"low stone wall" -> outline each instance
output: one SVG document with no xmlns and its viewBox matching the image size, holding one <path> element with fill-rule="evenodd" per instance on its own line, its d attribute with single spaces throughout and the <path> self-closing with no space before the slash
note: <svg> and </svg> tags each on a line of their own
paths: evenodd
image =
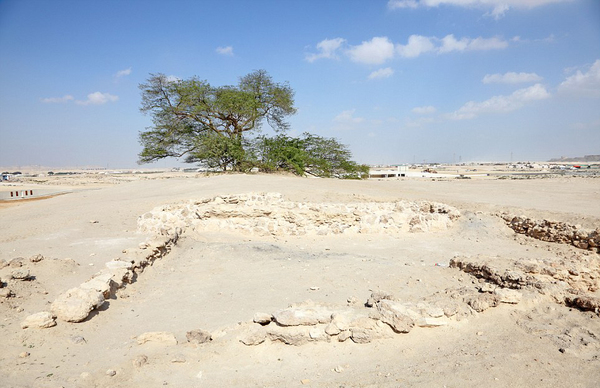
<svg viewBox="0 0 600 388">
<path fill-rule="evenodd" d="M 537 220 L 521 216 L 517 216 L 509 214 L 501 214 L 500 216 L 507 224 L 512 229 L 517 233 L 524 234 L 528 236 L 542 241 L 569 244 L 578 248 L 590 250 L 597 253 L 600 249 L 600 227 L 593 230 L 584 229 L 579 226 L 563 222 L 544 220 Z"/>
<path fill-rule="evenodd" d="M 76 287 L 70 289 L 58 296 L 50 306 L 50 311 L 41 312 L 28 316 L 22 323 L 22 328 L 47 328 L 55 325 L 55 319 L 67 322 L 81 322 L 85 320 L 95 311 L 102 307 L 107 299 L 114 297 L 117 290 L 134 281 L 137 275 L 156 260 L 168 254 L 172 247 L 177 242 L 182 229 L 177 229 L 169 233 L 158 234 L 149 241 L 142 243 L 136 248 L 124 250 L 122 256 L 105 264 L 106 268 L 98 272 L 87 281 Z M 12 296 L 9 288 L 4 288 L 1 296 L 8 297 Z"/>
<path fill-rule="evenodd" d="M 583 254 L 573 256 L 569 258 L 559 258 L 555 257 L 538 260 L 514 259 L 482 256 L 474 257 L 455 257 L 450 262 L 450 267 L 457 268 L 464 272 L 498 286 L 513 289 L 528 289 L 549 296 L 558 303 L 577 307 L 583 310 L 589 310 L 599 313 L 600 300 L 597 296 L 597 292 L 600 288 L 600 261 L 597 255 Z"/>
<path fill-rule="evenodd" d="M 318 203 L 285 201 L 280 193 L 249 193 L 238 195 L 220 196 L 177 204 L 158 207 L 138 218 L 138 228 L 145 232 L 171 231 L 177 228 L 191 228 L 198 232 L 228 230 L 246 234 L 271 235 L 324 235 L 335 234 L 417 232 L 447 229 L 460 214 L 458 210 L 444 204 L 425 201 L 414 202 L 402 201 L 381 203 L 373 202 L 343 204 L 339 203 Z"/>
</svg>

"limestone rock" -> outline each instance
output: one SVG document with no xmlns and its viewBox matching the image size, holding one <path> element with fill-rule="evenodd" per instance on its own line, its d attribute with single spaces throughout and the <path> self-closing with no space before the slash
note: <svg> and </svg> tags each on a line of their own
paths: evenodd
<svg viewBox="0 0 600 388">
<path fill-rule="evenodd" d="M 258 345 L 262 343 L 266 340 L 267 336 L 267 334 L 264 330 L 252 330 L 244 335 L 240 338 L 240 342 L 248 346 L 253 346 Z"/>
<path fill-rule="evenodd" d="M 167 332 L 147 332 L 138 336 L 137 339 L 138 344 L 152 343 L 164 345 L 177 345 L 178 342 L 176 338 L 173 333 Z"/>
<path fill-rule="evenodd" d="M 443 317 L 433 318 L 435 317 L 423 317 L 416 320 L 416 325 L 420 327 L 433 327 L 444 326 L 449 324 L 449 320 L 447 318 Z"/>
<path fill-rule="evenodd" d="M 373 307 L 380 301 L 384 299 L 390 300 L 394 300 L 392 294 L 382 291 L 377 291 L 372 293 L 370 297 L 365 304 L 366 307 Z"/>
<path fill-rule="evenodd" d="M 148 360 L 148 357 L 144 355 L 138 355 L 132 362 L 134 367 L 138 367 L 137 368 L 141 367 L 146 364 L 147 364 Z"/>
<path fill-rule="evenodd" d="M 187 341 L 194 344 L 201 344 L 212 341 L 212 335 L 208 331 L 200 330 L 202 329 L 198 329 L 196 330 L 188 331 L 186 334 Z"/>
<path fill-rule="evenodd" d="M 503 303 L 513 304 L 517 304 L 521 301 L 522 297 L 522 293 L 516 290 L 509 289 L 503 288 L 496 288 L 493 293 L 497 296 L 499 301 Z"/>
<path fill-rule="evenodd" d="M 277 311 L 273 314 L 273 318 L 276 322 L 278 324 L 282 326 L 310 326 L 322 323 L 327 323 L 331 321 L 332 312 L 329 310 L 321 306 L 315 305 L 316 306 L 297 307 L 293 307 Z"/>
<path fill-rule="evenodd" d="M 254 314 L 253 321 L 253 322 L 258 323 L 262 325 L 266 325 L 273 321 L 273 317 L 271 314 L 263 313 L 259 313 L 261 312 Z"/>
<path fill-rule="evenodd" d="M 492 307 L 496 307 L 498 303 L 498 299 L 496 296 L 489 294 L 481 294 L 470 297 L 467 302 L 471 308 L 477 312 L 482 312 Z"/>
<path fill-rule="evenodd" d="M 415 313 L 399 303 L 384 299 L 378 302 L 377 305 L 378 310 L 381 316 L 381 321 L 389 325 L 396 333 L 408 333 L 414 327 L 414 319 L 410 316 Z"/>
<path fill-rule="evenodd" d="M 100 292 L 93 289 L 89 289 L 73 288 L 62 294 L 51 304 L 51 312 L 59 319 L 69 322 L 80 322 L 87 318 L 89 314 L 92 310 L 101 306 L 105 300 L 104 295 Z"/>
<path fill-rule="evenodd" d="M 26 317 L 25 319 L 21 324 L 21 328 L 25 329 L 28 328 L 47 328 L 57 325 L 54 316 L 49 312 L 40 312 Z"/>
<path fill-rule="evenodd" d="M 311 340 L 316 341 L 326 341 L 329 339 L 327 335 L 322 327 L 312 327 L 309 331 L 309 336 Z"/>
<path fill-rule="evenodd" d="M 29 260 L 30 262 L 35 263 L 42 261 L 44 258 L 44 256 L 40 254 L 36 254 L 36 255 L 30 257 Z"/>
<path fill-rule="evenodd" d="M 326 326 L 325 331 L 326 334 L 332 336 L 338 335 L 341 331 L 333 322 L 331 323 L 330 323 Z"/>
<path fill-rule="evenodd" d="M 272 341 L 279 341 L 289 345 L 301 345 L 305 343 L 310 339 L 309 332 L 309 328 L 303 327 L 278 327 L 276 326 L 271 328 L 267 332 L 267 337 Z"/>
<path fill-rule="evenodd" d="M 6 288 L 1 288 L 0 291 L 0 298 L 8 298 L 14 295 L 10 289 Z"/>
<path fill-rule="evenodd" d="M 346 330 L 341 332 L 340 333 L 337 337 L 339 342 L 344 342 L 352 336 L 352 334 L 350 330 Z"/>
<path fill-rule="evenodd" d="M 16 269 L 11 272 L 11 277 L 12 279 L 21 280 L 25 280 L 29 279 L 30 275 L 30 271 L 27 269 Z"/>
</svg>

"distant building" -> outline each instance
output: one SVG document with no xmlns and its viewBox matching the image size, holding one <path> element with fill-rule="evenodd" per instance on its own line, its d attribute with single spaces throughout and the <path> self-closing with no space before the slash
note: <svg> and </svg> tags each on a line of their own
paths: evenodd
<svg viewBox="0 0 600 388">
<path fill-rule="evenodd" d="M 371 168 L 369 172 L 369 178 L 391 178 L 406 177 L 408 170 L 408 166 L 392 166 L 390 167 L 379 167 Z"/>
</svg>

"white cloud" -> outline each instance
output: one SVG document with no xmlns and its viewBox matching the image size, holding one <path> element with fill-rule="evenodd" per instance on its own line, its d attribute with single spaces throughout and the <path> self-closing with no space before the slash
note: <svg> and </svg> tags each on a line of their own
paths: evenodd
<svg viewBox="0 0 600 388">
<path fill-rule="evenodd" d="M 215 51 L 219 54 L 228 56 L 232 56 L 234 55 L 232 46 L 227 46 L 223 47 L 217 47 Z"/>
<path fill-rule="evenodd" d="M 118 71 L 115 75 L 118 78 L 125 76 L 130 75 L 132 71 L 132 70 L 131 66 L 130 68 Z"/>
<path fill-rule="evenodd" d="M 419 4 L 416 0 L 389 0 L 388 2 L 388 6 L 390 9 L 409 8 L 416 8 L 420 5 Z"/>
<path fill-rule="evenodd" d="M 471 119 L 482 113 L 486 113 L 509 112 L 521 108 L 527 103 L 533 101 L 546 99 L 551 96 L 542 84 L 536 84 L 527 88 L 517 90 L 510 95 L 506 96 L 500 95 L 481 102 L 476 102 L 472 101 L 468 102 L 456 111 L 447 116 L 447 118 L 458 120 L 465 119 Z"/>
<path fill-rule="evenodd" d="M 44 98 L 40 100 L 44 103 L 65 103 L 74 99 L 74 97 L 70 95 L 66 95 L 62 97 L 58 97 Z"/>
<path fill-rule="evenodd" d="M 421 107 L 416 107 L 412 109 L 412 112 L 416 114 L 424 115 L 428 114 L 432 114 L 436 112 L 436 108 L 432 106 L 423 106 Z"/>
<path fill-rule="evenodd" d="M 485 15 L 499 19 L 511 8 L 526 9 L 530 9 L 552 3 L 569 2 L 573 0 L 388 0 L 388 9 L 393 9 L 416 8 L 421 6 L 426 7 L 437 7 L 441 5 L 457 6 L 460 7 L 490 9 Z"/>
<path fill-rule="evenodd" d="M 325 39 L 317 44 L 318 53 L 314 53 L 308 54 L 305 57 L 306 60 L 311 63 L 318 59 L 322 58 L 333 59 L 338 59 L 337 52 L 340 48 L 347 40 L 340 38 L 335 38 L 333 39 Z"/>
<path fill-rule="evenodd" d="M 380 79 L 387 78 L 393 75 L 394 73 L 393 69 L 389 67 L 387 67 L 372 72 L 368 77 L 368 79 Z"/>
<path fill-rule="evenodd" d="M 543 78 L 535 73 L 523 73 L 525 72 L 518 73 L 512 72 L 508 72 L 504 74 L 495 73 L 497 74 L 486 74 L 482 80 L 483 84 L 496 83 L 500 83 L 511 84 L 522 83 L 537 82 L 542 80 Z"/>
<path fill-rule="evenodd" d="M 440 54 L 456 51 L 460 52 L 469 51 L 503 49 L 508 47 L 508 41 L 498 37 L 487 38 L 479 37 L 473 39 L 465 37 L 458 40 L 451 34 L 441 39 L 434 37 L 428 37 L 420 35 L 410 35 L 406 44 L 394 44 L 388 37 L 375 37 L 358 45 L 350 46 L 344 52 L 342 47 L 346 42 L 344 38 L 326 39 L 317 44 L 318 53 L 312 53 L 306 54 L 305 58 L 309 63 L 321 58 L 338 59 L 338 52 L 343 52 L 353 61 L 366 64 L 381 64 L 393 58 L 396 54 L 405 58 L 414 58 L 424 53 L 433 52 Z"/>
<path fill-rule="evenodd" d="M 108 102 L 114 102 L 118 100 L 118 96 L 115 96 L 108 93 L 95 92 L 87 95 L 87 100 L 83 101 L 79 100 L 75 102 L 80 105 L 100 105 L 104 104 Z"/>
<path fill-rule="evenodd" d="M 474 39 L 464 37 L 459 40 L 456 39 L 453 34 L 450 34 L 441 39 L 442 44 L 438 49 L 438 53 L 446 53 L 454 51 L 469 51 L 482 50 L 503 49 L 508 47 L 508 42 L 498 37 L 486 38 L 479 37 Z"/>
<path fill-rule="evenodd" d="M 364 121 L 364 118 L 358 117 L 354 117 L 355 108 L 351 110 L 347 110 L 342 112 L 336 116 L 333 120 L 335 122 L 348 124 L 349 123 L 360 123 Z"/>
<path fill-rule="evenodd" d="M 431 38 L 423 36 L 417 35 L 411 35 L 408 40 L 407 44 L 405 45 L 398 44 L 396 48 L 400 56 L 409 58 L 413 58 L 418 56 L 423 53 L 434 50 L 434 45 Z"/>
<path fill-rule="evenodd" d="M 597 59 L 591 66 L 588 71 L 584 73 L 580 70 L 578 70 L 572 75 L 566 78 L 558 87 L 558 91 L 562 93 L 568 93 L 594 97 L 600 97 L 600 59 Z"/>
<path fill-rule="evenodd" d="M 380 64 L 394 57 L 394 44 L 386 37 L 375 37 L 368 41 L 363 41 L 360 45 L 354 46 L 348 49 L 347 53 L 352 61 L 367 64 Z"/>
</svg>

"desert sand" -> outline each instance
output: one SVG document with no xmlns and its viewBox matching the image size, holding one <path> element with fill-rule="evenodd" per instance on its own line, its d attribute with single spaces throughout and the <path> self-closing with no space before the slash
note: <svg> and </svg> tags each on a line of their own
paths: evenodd
<svg viewBox="0 0 600 388">
<path fill-rule="evenodd" d="M 31 188 L 70 192 L 44 199 L 0 202 L 0 332 L 3 345 L 0 354 L 0 387 L 297 387 L 596 387 L 600 379 L 600 257 L 597 246 L 600 221 L 600 179 L 572 177 L 518 180 L 480 179 L 403 179 L 350 181 L 271 175 L 215 175 L 165 173 L 150 177 L 131 176 L 109 181 L 86 177 L 48 177 L 44 182 L 22 181 L 0 185 L 1 191 Z M 80 315 L 81 300 L 95 298 Z"/>
</svg>

